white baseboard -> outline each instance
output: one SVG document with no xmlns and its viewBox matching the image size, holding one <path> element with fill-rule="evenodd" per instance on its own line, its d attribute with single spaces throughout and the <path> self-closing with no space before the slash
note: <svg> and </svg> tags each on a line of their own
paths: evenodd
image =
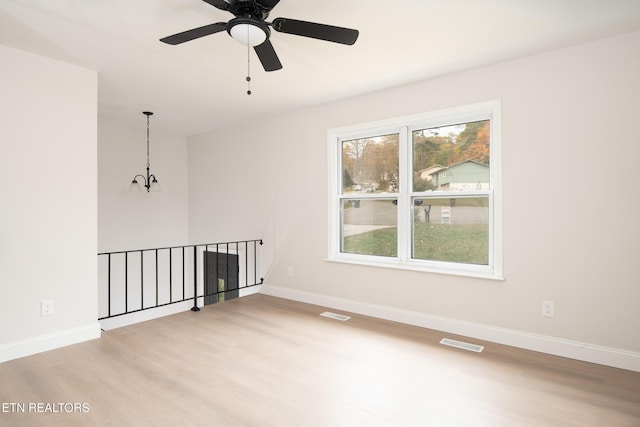
<svg viewBox="0 0 640 427">
<path fill-rule="evenodd" d="M 193 306 L 193 299 L 164 306 L 105 319 L 99 321 L 102 329 L 106 331 L 118 328 L 175 314 L 191 310 Z M 239 288 L 239 297 L 243 297 L 249 295 L 259 292 L 262 285 Z M 204 297 L 198 297 L 198 307 L 203 307 L 204 303 Z"/>
<path fill-rule="evenodd" d="M 95 322 L 84 326 L 58 331 L 48 334 L 31 338 L 16 341 L 4 344 L 0 344 L 0 363 L 62 347 L 94 339 L 100 338 L 101 334 L 100 324 Z"/>
<path fill-rule="evenodd" d="M 416 312 L 313 293 L 277 286 L 264 284 L 259 292 L 264 294 L 369 316 L 464 336 L 505 345 L 588 362 L 634 371 L 640 372 L 640 353 L 562 339 L 515 330 L 501 328 L 483 324 L 463 321 Z"/>
<path fill-rule="evenodd" d="M 170 305 L 146 310 L 115 317 L 100 320 L 99 322 L 103 330 L 107 331 L 118 328 L 155 319 L 171 315 L 190 310 L 193 306 L 193 300 L 189 300 Z"/>
</svg>

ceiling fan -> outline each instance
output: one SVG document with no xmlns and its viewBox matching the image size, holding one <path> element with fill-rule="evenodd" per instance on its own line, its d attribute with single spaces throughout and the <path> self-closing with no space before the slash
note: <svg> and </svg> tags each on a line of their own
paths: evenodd
<svg viewBox="0 0 640 427">
<path fill-rule="evenodd" d="M 280 0 L 206 0 L 202 0 L 221 10 L 231 12 L 236 17 L 227 22 L 219 22 L 203 26 L 162 38 L 160 41 L 171 45 L 179 44 L 226 30 L 230 36 L 244 45 L 253 47 L 265 71 L 273 71 L 281 69 L 282 65 L 270 41 L 270 27 L 278 32 L 313 38 L 352 46 L 356 41 L 359 34 L 358 30 L 316 23 L 285 18 L 277 18 L 268 23 L 266 19 L 273 8 L 278 4 Z"/>
</svg>

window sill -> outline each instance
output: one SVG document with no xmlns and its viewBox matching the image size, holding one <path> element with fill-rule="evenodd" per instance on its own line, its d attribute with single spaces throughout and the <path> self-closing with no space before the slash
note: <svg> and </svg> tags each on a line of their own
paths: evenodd
<svg viewBox="0 0 640 427">
<path fill-rule="evenodd" d="M 324 260 L 328 262 L 332 262 L 373 267 L 394 269 L 447 275 L 503 281 L 505 280 L 502 274 L 497 274 L 493 272 L 476 271 L 464 269 L 448 268 L 438 268 L 427 266 L 414 262 L 403 262 L 399 260 L 377 260 L 363 259 L 348 257 L 332 257 Z"/>
</svg>

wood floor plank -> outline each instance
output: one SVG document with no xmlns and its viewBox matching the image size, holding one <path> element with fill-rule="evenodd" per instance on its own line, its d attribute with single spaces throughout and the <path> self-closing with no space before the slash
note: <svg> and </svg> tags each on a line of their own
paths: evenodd
<svg viewBox="0 0 640 427">
<path fill-rule="evenodd" d="M 325 308 L 258 294 L 202 308 L 198 313 L 188 312 L 104 332 L 103 338 L 0 364 L 0 426 L 338 426 L 640 426 L 640 373 L 556 357 L 349 313 L 351 320 L 344 322 L 320 316 Z M 486 346 L 481 354 L 439 345 L 444 336 Z M 28 404 L 63 404 L 61 412 L 29 411 Z M 66 412 L 64 404 L 84 405 L 78 412 Z M 24 412 L 6 407 L 11 403 L 27 405 Z"/>
</svg>

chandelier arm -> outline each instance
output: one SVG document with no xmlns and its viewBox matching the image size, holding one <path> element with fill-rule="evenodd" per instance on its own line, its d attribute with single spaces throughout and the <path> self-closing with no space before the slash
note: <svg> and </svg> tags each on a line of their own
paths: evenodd
<svg viewBox="0 0 640 427">
<path fill-rule="evenodd" d="M 147 181 L 144 175 L 138 174 L 136 175 L 135 175 L 132 181 L 136 181 L 137 176 L 138 177 L 142 177 L 145 182 L 145 187 Z"/>
</svg>

